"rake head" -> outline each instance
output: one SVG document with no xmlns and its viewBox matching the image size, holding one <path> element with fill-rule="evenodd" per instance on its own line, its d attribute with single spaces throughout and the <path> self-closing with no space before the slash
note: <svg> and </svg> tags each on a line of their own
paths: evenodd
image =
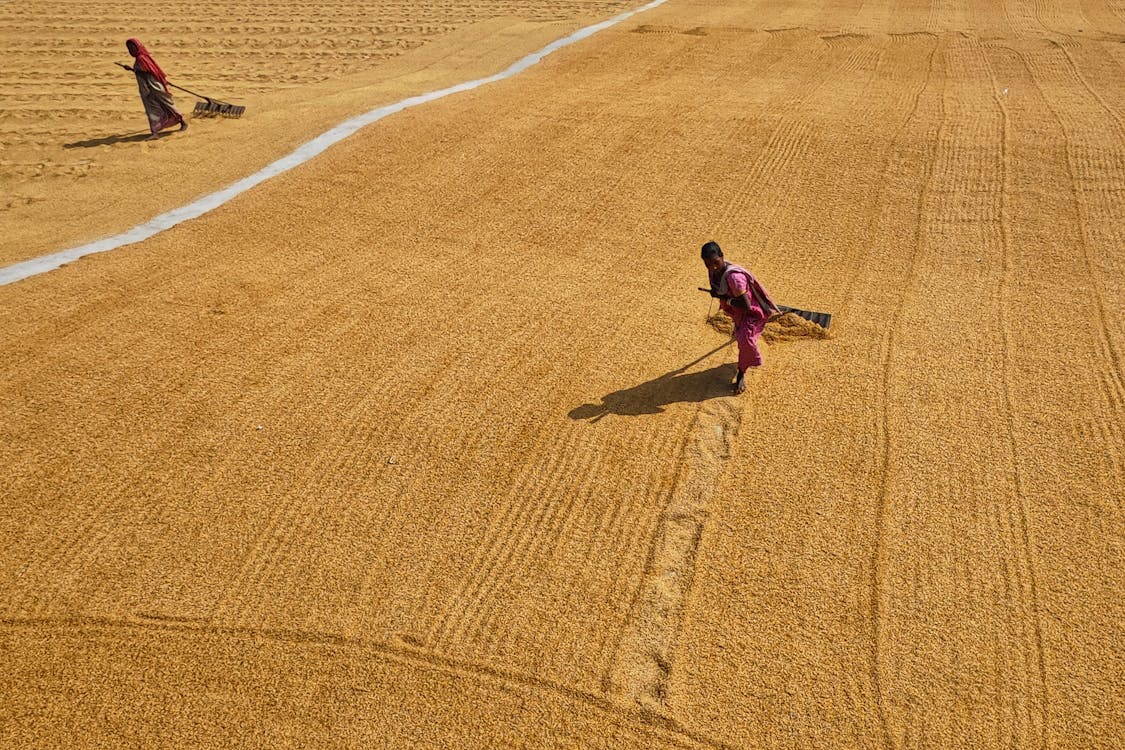
<svg viewBox="0 0 1125 750">
<path fill-rule="evenodd" d="M 193 116 L 198 117 L 214 117 L 219 116 L 229 118 L 240 118 L 245 111 L 245 106 L 235 105 L 228 103 L 209 99 L 204 101 L 200 101 L 195 104 Z"/>
<path fill-rule="evenodd" d="M 830 327 L 832 317 L 830 313 L 811 311 L 785 306 L 779 306 L 779 310 L 784 313 L 792 313 L 821 327 L 826 330 Z"/>
</svg>

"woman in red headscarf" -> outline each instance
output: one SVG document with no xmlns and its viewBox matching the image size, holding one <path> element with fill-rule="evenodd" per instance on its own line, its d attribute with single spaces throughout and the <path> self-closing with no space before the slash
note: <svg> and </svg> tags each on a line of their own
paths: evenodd
<svg viewBox="0 0 1125 750">
<path fill-rule="evenodd" d="M 135 59 L 135 64 L 132 69 L 136 77 L 140 94 L 149 122 L 151 133 L 150 139 L 158 138 L 158 132 L 178 123 L 181 131 L 187 128 L 187 123 L 184 117 L 174 106 L 166 76 L 139 40 L 132 38 L 127 40 L 126 45 L 129 52 Z"/>
</svg>

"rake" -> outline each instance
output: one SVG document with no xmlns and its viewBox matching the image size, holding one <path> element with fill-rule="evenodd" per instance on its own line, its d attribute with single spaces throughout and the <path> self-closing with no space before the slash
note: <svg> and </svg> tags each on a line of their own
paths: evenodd
<svg viewBox="0 0 1125 750">
<path fill-rule="evenodd" d="M 169 83 L 171 87 L 192 95 L 202 100 L 195 104 L 192 116 L 201 117 L 212 117 L 219 116 L 229 118 L 240 118 L 245 111 L 245 106 L 232 104 L 199 94 L 175 84 Z M 133 71 L 133 67 L 120 63 L 114 63 L 127 70 Z"/>
<path fill-rule="evenodd" d="M 826 330 L 830 327 L 832 317 L 830 313 L 809 311 L 782 305 L 778 305 L 778 309 L 783 313 L 792 313 L 821 327 Z"/>
<path fill-rule="evenodd" d="M 832 315 L 830 313 L 811 311 L 801 309 L 782 305 L 778 305 L 778 308 L 781 313 L 792 313 L 821 327 L 826 330 L 830 327 Z M 699 287 L 700 291 L 711 293 L 711 289 Z"/>
</svg>

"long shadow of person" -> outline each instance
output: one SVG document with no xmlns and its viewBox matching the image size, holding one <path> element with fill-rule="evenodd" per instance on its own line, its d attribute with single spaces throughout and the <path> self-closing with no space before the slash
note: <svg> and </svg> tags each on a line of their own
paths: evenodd
<svg viewBox="0 0 1125 750">
<path fill-rule="evenodd" d="M 107 136 L 64 144 L 64 148 L 68 149 L 79 148 L 86 148 L 123 143 L 142 141 L 147 140 L 151 134 L 147 131 L 142 132 L 118 135 Z"/>
<path fill-rule="evenodd" d="M 595 422 L 610 414 L 633 416 L 662 413 L 668 404 L 699 402 L 733 393 L 731 383 L 737 368 L 734 363 L 718 365 L 705 370 L 684 374 L 686 370 L 711 355 L 730 345 L 729 341 L 685 366 L 639 385 L 609 393 L 602 397 L 600 404 L 584 404 L 571 410 L 568 415 L 573 420 L 584 419 Z"/>
</svg>

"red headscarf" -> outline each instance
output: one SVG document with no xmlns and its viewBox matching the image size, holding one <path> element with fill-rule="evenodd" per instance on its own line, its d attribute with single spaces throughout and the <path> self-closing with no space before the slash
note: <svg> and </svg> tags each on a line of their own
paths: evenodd
<svg viewBox="0 0 1125 750">
<path fill-rule="evenodd" d="M 144 45 L 137 39 L 131 38 L 127 40 L 127 44 L 133 48 L 130 51 L 136 61 L 135 67 L 154 76 L 166 87 L 168 86 L 168 81 L 165 74 L 148 52 Z"/>
</svg>

